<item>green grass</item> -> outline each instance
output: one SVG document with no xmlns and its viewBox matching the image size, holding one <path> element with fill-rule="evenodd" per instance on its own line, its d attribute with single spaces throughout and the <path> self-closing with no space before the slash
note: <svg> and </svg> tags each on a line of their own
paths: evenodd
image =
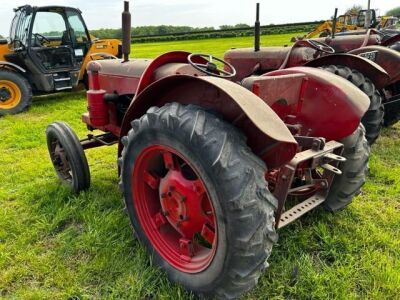
<svg viewBox="0 0 400 300">
<path fill-rule="evenodd" d="M 45 141 L 45 128 L 51 121 L 62 120 L 67 121 L 80 136 L 86 135 L 85 125 L 80 121 L 81 112 L 87 111 L 84 92 L 76 92 L 36 98 L 30 110 L 22 114 L 0 118 L 0 299 L 97 299 L 101 298 L 132 299 L 145 299 L 153 295 L 155 299 L 185 299 L 193 297 L 177 285 L 169 283 L 162 271 L 156 269 L 143 249 L 132 235 L 127 218 L 122 211 L 121 196 L 117 187 L 116 146 L 95 149 L 87 151 L 92 177 L 92 186 L 88 192 L 75 196 L 67 189 L 59 184 L 48 156 Z M 280 231 L 280 238 L 270 258 L 270 268 L 264 273 L 255 289 L 243 298 L 253 299 L 400 299 L 400 124 L 383 131 L 382 136 L 374 147 L 370 163 L 370 175 L 363 191 L 348 208 L 334 215 L 318 209 Z M 251 46 L 251 38 L 213 40 L 137 45 L 133 45 L 133 55 L 151 57 L 166 51 L 179 49 L 211 53 L 220 56 L 227 47 Z M 269 37 L 269 43 L 279 45 L 287 41 L 291 35 L 280 37 Z"/>
</svg>

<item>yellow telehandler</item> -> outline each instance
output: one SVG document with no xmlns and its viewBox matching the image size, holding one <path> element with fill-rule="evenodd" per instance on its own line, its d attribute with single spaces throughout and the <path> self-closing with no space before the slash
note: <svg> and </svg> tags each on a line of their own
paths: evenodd
<svg viewBox="0 0 400 300">
<path fill-rule="evenodd" d="M 116 39 L 97 39 L 90 35 L 79 9 L 61 6 L 44 6 L 40 7 L 25 5 L 14 9 L 15 15 L 11 24 L 9 39 L 0 39 L 0 116 L 7 114 L 13 114 L 21 112 L 28 108 L 31 103 L 33 94 L 49 93 L 74 89 L 81 81 L 87 86 L 86 65 L 90 60 L 120 58 L 122 54 L 122 43 Z"/>
</svg>

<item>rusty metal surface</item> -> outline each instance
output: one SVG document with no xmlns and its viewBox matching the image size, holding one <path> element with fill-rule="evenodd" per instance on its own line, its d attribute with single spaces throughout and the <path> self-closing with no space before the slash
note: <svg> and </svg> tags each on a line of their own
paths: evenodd
<svg viewBox="0 0 400 300">
<path fill-rule="evenodd" d="M 347 80 L 321 69 L 305 67 L 288 68 L 267 73 L 265 76 L 269 76 L 302 74 L 308 77 L 303 90 L 302 97 L 298 100 L 302 103 L 293 103 L 291 108 L 281 108 L 295 115 L 295 119 L 292 123 L 297 123 L 301 125 L 301 129 L 300 133 L 303 135 L 324 137 L 328 140 L 339 140 L 351 134 L 357 128 L 362 117 L 369 107 L 370 102 L 368 96 Z M 280 84 L 284 85 L 281 90 L 287 89 L 288 90 L 292 89 L 291 80 L 281 81 Z M 279 94 L 275 94 L 275 100 L 277 106 L 281 102 Z M 271 96 L 269 102 L 273 101 L 273 96 Z"/>
<path fill-rule="evenodd" d="M 366 36 L 367 35 L 364 34 L 360 35 L 356 35 L 336 36 L 333 39 L 329 37 L 320 38 L 314 39 L 316 40 L 325 43 L 334 48 L 337 53 L 346 53 L 352 50 L 361 47 L 364 43 L 366 46 L 371 45 L 376 45 L 380 43 L 380 39 L 379 35 L 375 34 L 370 34 L 365 42 Z"/>
<path fill-rule="evenodd" d="M 313 49 L 305 47 L 291 49 L 293 47 L 265 47 L 260 49 L 260 51 L 255 52 L 253 48 L 233 49 L 227 51 L 224 55 L 224 59 L 233 65 L 237 71 L 237 75 L 233 79 L 233 81 L 239 81 L 251 75 L 256 71 L 256 74 L 261 74 L 273 70 L 279 69 L 285 60 L 291 50 L 290 58 L 288 62 L 288 66 L 296 66 L 301 65 L 313 59 L 316 51 Z"/>
<path fill-rule="evenodd" d="M 194 104 L 217 112 L 228 122 L 232 123 L 246 134 L 249 145 L 255 153 L 260 155 L 270 166 L 276 166 L 288 161 L 295 155 L 297 148 L 297 143 L 290 132 L 284 124 L 268 105 L 258 97 L 243 87 L 227 80 L 207 76 L 199 77 L 184 75 L 173 75 L 161 79 L 149 86 L 134 99 L 125 116 L 120 134 L 125 136 L 130 128 L 130 122 L 144 114 L 150 106 L 162 106 L 170 102 L 176 102 L 184 104 Z"/>
<path fill-rule="evenodd" d="M 314 67 L 318 67 L 326 65 L 343 65 L 353 69 L 357 70 L 363 74 L 373 82 L 378 89 L 380 89 L 387 85 L 390 81 L 390 77 L 382 67 L 375 63 L 365 58 L 356 55 L 350 54 L 334 54 L 321 57 L 311 61 L 305 64 L 305 66 Z"/>
<path fill-rule="evenodd" d="M 399 69 L 400 61 L 400 53 L 396 51 L 386 47 L 380 46 L 369 46 L 357 49 L 356 49 L 348 53 L 358 55 L 367 52 L 378 51 L 376 56 L 374 62 L 384 69 L 386 71 L 390 78 L 389 82 L 385 86 L 391 84 L 400 80 L 400 67 Z"/>
<path fill-rule="evenodd" d="M 133 59 L 127 62 L 123 62 L 121 59 L 106 60 L 96 61 L 100 66 L 99 74 L 106 75 L 125 77 L 135 77 L 140 78 L 145 70 L 150 64 L 154 60 L 150 59 Z"/>
</svg>

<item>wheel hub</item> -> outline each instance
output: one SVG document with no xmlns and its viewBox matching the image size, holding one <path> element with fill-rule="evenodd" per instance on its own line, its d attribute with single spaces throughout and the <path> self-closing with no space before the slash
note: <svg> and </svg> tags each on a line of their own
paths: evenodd
<svg viewBox="0 0 400 300">
<path fill-rule="evenodd" d="M 22 98 L 22 94 L 20 89 L 17 84 L 9 80 L 0 80 L 0 109 L 11 109 L 17 106 L 20 102 Z"/>
<path fill-rule="evenodd" d="M 139 221 L 148 239 L 162 257 L 177 269 L 190 273 L 197 273 L 207 267 L 213 258 L 217 247 L 217 222 L 213 205 L 202 179 L 198 175 L 198 173 L 182 155 L 173 149 L 162 145 L 154 145 L 145 148 L 137 158 L 132 176 L 133 198 Z"/>
<path fill-rule="evenodd" d="M 1 102 L 5 102 L 9 100 L 11 98 L 11 94 L 10 90 L 4 87 L 0 88 L 0 100 Z"/>
<path fill-rule="evenodd" d="M 203 225 L 208 222 L 207 215 L 203 213 L 202 205 L 205 192 L 203 188 L 201 188 L 197 180 L 193 181 L 187 180 L 180 171 L 170 170 L 166 176 L 161 180 L 159 189 L 162 211 L 169 223 L 184 237 L 188 239 L 192 239 L 196 233 L 201 232 Z"/>
</svg>

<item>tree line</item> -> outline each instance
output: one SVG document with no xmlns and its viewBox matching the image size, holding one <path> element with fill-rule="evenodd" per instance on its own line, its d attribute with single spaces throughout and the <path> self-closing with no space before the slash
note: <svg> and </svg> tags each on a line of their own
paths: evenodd
<svg viewBox="0 0 400 300">
<path fill-rule="evenodd" d="M 164 25 L 156 26 L 144 26 L 131 28 L 132 37 L 132 41 L 140 43 L 149 42 L 167 41 L 190 40 L 213 38 L 224 38 L 231 37 L 250 36 L 254 34 L 254 28 L 246 24 L 237 24 L 235 25 L 221 25 L 217 30 L 213 27 L 201 27 L 179 26 L 168 26 Z M 261 35 L 271 34 L 278 34 L 302 32 L 307 32 L 312 30 L 319 21 L 317 22 L 289 24 L 276 25 L 272 24 L 266 26 L 262 26 Z M 121 39 L 122 35 L 122 29 L 99 29 L 99 30 L 90 30 L 91 35 L 101 39 L 112 38 Z"/>
</svg>

